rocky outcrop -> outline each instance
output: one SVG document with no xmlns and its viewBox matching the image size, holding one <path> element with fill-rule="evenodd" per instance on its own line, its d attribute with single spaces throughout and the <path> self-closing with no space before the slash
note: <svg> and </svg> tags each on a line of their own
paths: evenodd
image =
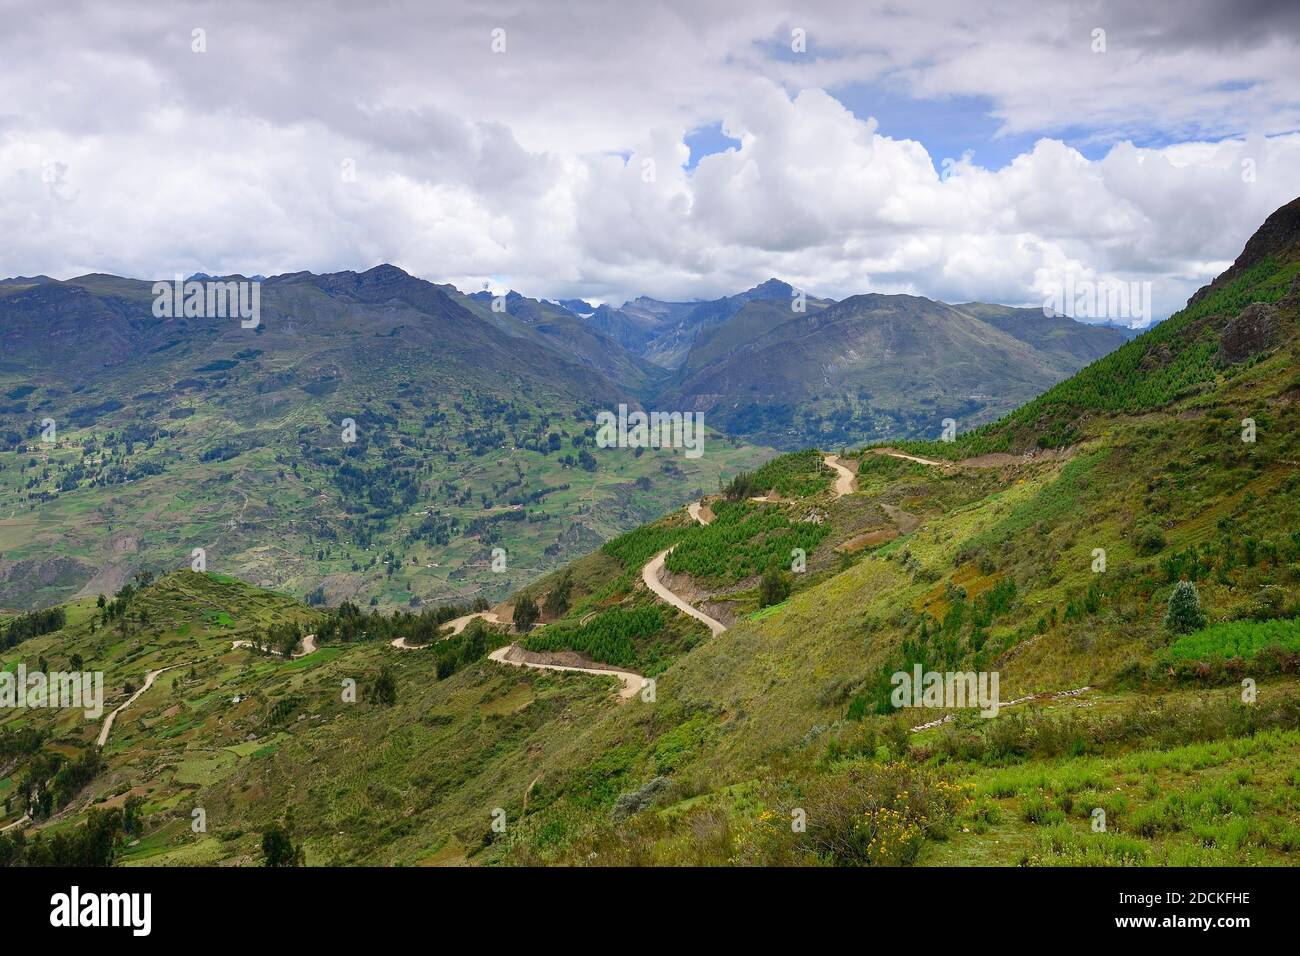
<svg viewBox="0 0 1300 956">
<path fill-rule="evenodd" d="M 1222 364 L 1237 364 L 1271 348 L 1276 344 L 1279 332 L 1278 316 L 1275 307 L 1266 303 L 1254 303 L 1246 308 L 1225 326 L 1221 334 L 1218 358 Z"/>
</svg>

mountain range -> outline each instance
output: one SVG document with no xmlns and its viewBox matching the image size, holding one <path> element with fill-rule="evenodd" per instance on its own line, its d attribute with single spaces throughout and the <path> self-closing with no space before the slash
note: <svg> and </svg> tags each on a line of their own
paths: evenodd
<svg viewBox="0 0 1300 956">
<path fill-rule="evenodd" d="M 945 417 L 971 429 L 1124 342 L 1121 331 L 999 306 L 951 306 L 914 296 L 857 295 L 841 302 L 803 296 L 776 278 L 735 295 L 704 302 L 667 302 L 641 297 L 618 308 L 458 290 L 382 265 L 363 272 L 219 278 L 260 283 L 260 316 L 252 329 L 229 317 L 155 316 L 153 283 L 97 273 L 59 282 L 43 275 L 0 282 L 0 447 L 12 452 L 0 460 L 0 606 L 29 607 L 118 587 L 134 571 L 184 566 L 199 548 L 214 566 L 256 583 L 331 602 L 347 599 L 389 608 L 435 600 L 499 598 L 521 582 L 785 449 L 937 434 Z M 595 415 L 624 403 L 634 408 L 699 412 L 721 438 L 697 462 L 665 448 L 631 460 L 595 446 Z M 516 531 L 507 573 L 491 570 L 506 522 Z M 355 422 L 357 442 L 342 442 L 345 420 Z"/>
<path fill-rule="evenodd" d="M 500 600 L 370 615 L 349 602 L 319 606 L 210 570 L 138 575 L 102 602 L 88 593 L 50 610 L 3 619 L 4 666 L 104 672 L 105 715 L 53 708 L 0 709 L 0 864 L 341 865 L 1294 866 L 1300 843 L 1294 785 L 1300 774 L 1300 268 L 1300 199 L 1272 214 L 1232 265 L 1173 316 L 995 421 L 955 436 L 786 453 L 749 468 L 513 589 Z M 473 315 L 449 296 L 393 276 L 404 291 L 363 314 L 377 325 L 345 340 L 363 354 L 395 327 Z M 372 279 L 348 275 L 281 280 L 300 297 L 295 321 L 326 324 L 334 306 L 359 309 Z M 48 322 L 57 325 L 63 295 L 129 340 L 135 333 L 121 280 L 93 280 L 100 290 L 46 289 Z M 974 310 L 866 296 L 831 305 L 890 329 L 899 315 L 919 314 L 933 335 Z M 87 488 L 75 487 L 58 510 L 47 501 L 23 518 L 81 543 Z M 511 335 L 537 354 L 543 309 L 509 333 L 482 318 L 459 355 Z M 912 677 L 973 680 L 980 698 L 904 691 Z M 172 484 L 173 508 L 195 521 L 194 471 Z M 538 396 L 561 385 L 534 377 L 524 361 L 514 385 Z M 400 463 L 407 432 L 389 423 L 384 460 Z M 981 306 L 986 327 L 1022 321 L 1014 312 Z M 60 407 L 41 387 L 8 401 Z M 90 466 L 108 445 L 102 431 L 80 458 Z M 22 453 L 27 475 L 42 468 L 39 449 Z M 135 441 L 174 447 L 177 436 L 156 434 Z M 345 363 L 341 394 L 365 365 Z M 646 456 L 625 448 L 602 451 L 635 462 Z M 441 443 L 441 403 L 428 430 Z"/>
</svg>

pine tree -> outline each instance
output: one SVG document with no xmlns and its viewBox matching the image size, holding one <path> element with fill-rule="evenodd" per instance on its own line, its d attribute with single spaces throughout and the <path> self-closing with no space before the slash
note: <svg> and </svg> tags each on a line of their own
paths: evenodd
<svg viewBox="0 0 1300 956">
<path fill-rule="evenodd" d="M 538 608 L 533 598 L 528 595 L 522 595 L 516 603 L 513 615 L 513 622 L 516 629 L 521 632 L 527 632 L 536 621 L 539 615 Z"/>
<path fill-rule="evenodd" d="M 787 575 L 781 570 L 776 558 L 772 557 L 760 583 L 760 608 L 781 603 L 788 598 L 791 588 Z"/>
<path fill-rule="evenodd" d="M 1205 627 L 1206 619 L 1201 607 L 1198 591 L 1193 583 L 1183 580 L 1177 584 L 1170 596 L 1164 623 L 1169 630 L 1178 634 L 1188 633 Z"/>
</svg>

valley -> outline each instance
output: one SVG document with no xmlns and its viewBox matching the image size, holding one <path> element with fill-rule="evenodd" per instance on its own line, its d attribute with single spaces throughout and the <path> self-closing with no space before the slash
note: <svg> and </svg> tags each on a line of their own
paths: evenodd
<svg viewBox="0 0 1300 956">
<path fill-rule="evenodd" d="M 267 829 L 284 826 L 310 865 L 1289 865 L 1300 848 L 1300 520 L 1295 504 L 1300 486 L 1300 200 L 1275 212 L 1233 266 L 1171 318 L 1001 417 L 940 441 L 900 437 L 775 455 L 712 437 L 702 461 L 715 471 L 633 528 L 616 528 L 498 591 L 402 608 L 310 601 L 217 570 L 171 569 L 60 603 L 62 614 L 28 623 L 2 653 L 6 671 L 23 661 L 103 670 L 109 692 L 103 723 L 63 709 L 0 714 L 1 859 L 33 861 L 80 852 L 84 823 L 122 810 L 119 865 L 258 865 Z M 997 672 L 1002 703 L 995 718 L 964 707 L 893 705 L 894 674 Z M 436 440 L 397 421 L 383 447 L 419 451 Z M 607 448 L 597 467 L 627 478 L 642 456 Z"/>
</svg>

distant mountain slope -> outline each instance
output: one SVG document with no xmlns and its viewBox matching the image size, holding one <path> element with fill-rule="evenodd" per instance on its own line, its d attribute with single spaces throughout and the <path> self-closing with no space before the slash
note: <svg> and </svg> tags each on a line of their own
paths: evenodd
<svg viewBox="0 0 1300 956">
<path fill-rule="evenodd" d="M 1079 366 L 1124 341 L 1118 333 L 1036 313 L 1041 326 L 1034 326 L 1032 311 L 983 305 L 976 309 L 954 307 L 916 296 L 866 294 L 798 315 L 774 303 L 764 309 L 749 307 L 709 334 L 702 331 L 677 380 L 668 387 L 660 403 L 704 410 L 724 430 L 782 448 L 816 445 L 831 447 L 887 436 L 938 434 L 941 419 L 951 417 L 967 427 L 989 419 L 1032 397 Z"/>
<path fill-rule="evenodd" d="M 526 297 L 512 290 L 504 298 L 505 312 L 493 311 L 494 294 L 485 291 L 464 295 L 452 289 L 449 293 L 451 298 L 507 334 L 541 346 L 595 370 L 603 377 L 634 395 L 643 396 L 665 375 L 665 371 L 637 355 L 587 321 L 562 306 Z"/>
<path fill-rule="evenodd" d="M 632 300 L 619 309 L 603 306 L 589 318 L 592 325 L 634 352 L 663 368 L 679 369 L 700 335 L 707 329 L 725 323 L 751 302 L 785 303 L 788 308 L 795 290 L 788 283 L 772 278 L 744 292 L 707 301 L 686 303 L 665 302 L 645 297 Z M 814 309 L 827 305 L 831 301 L 807 297 Z"/>
<path fill-rule="evenodd" d="M 357 600 L 390 606 L 456 598 L 493 597 L 715 483 L 722 471 L 757 463 L 766 453 L 721 439 L 699 460 L 668 450 L 637 456 L 594 447 L 596 412 L 635 402 L 658 372 L 559 307 L 514 298 L 515 314 L 497 314 L 473 300 L 385 265 L 361 272 L 283 274 L 262 282 L 260 325 L 247 330 L 234 318 L 156 318 L 152 283 L 97 274 L 63 282 L 0 285 L 0 606 L 30 607 L 65 598 L 79 589 L 111 591 L 136 570 L 160 571 L 190 565 L 193 549 L 203 549 L 209 568 L 315 600 Z M 508 570 L 493 572 L 493 548 L 508 552 Z M 51 442 L 41 440 L 45 420 L 56 423 Z M 342 438 L 350 419 L 357 440 Z"/>
<path fill-rule="evenodd" d="M 1024 342 L 1057 362 L 1063 373 L 1068 374 L 1112 351 L 1138 334 L 1109 325 L 1083 323 L 1062 315 L 1046 315 L 1042 308 L 1018 308 L 982 303 L 968 303 L 953 306 Z"/>
</svg>

